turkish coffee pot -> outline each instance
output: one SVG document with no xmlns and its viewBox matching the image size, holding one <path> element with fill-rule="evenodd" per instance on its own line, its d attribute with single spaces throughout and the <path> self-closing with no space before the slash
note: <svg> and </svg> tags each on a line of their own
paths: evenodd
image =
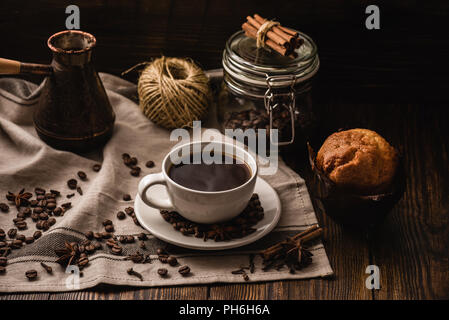
<svg viewBox="0 0 449 320">
<path fill-rule="evenodd" d="M 0 74 L 38 74 L 46 76 L 42 87 L 34 114 L 34 124 L 38 136 L 49 145 L 57 149 L 79 152 L 87 152 L 103 145 L 111 136 L 114 128 L 115 114 L 108 99 L 103 85 L 91 61 L 92 51 L 96 44 L 95 36 L 85 32 L 76 30 L 66 30 L 53 35 L 48 39 L 47 44 L 53 54 L 53 59 L 50 65 L 27 63 L 0 58 Z"/>
</svg>

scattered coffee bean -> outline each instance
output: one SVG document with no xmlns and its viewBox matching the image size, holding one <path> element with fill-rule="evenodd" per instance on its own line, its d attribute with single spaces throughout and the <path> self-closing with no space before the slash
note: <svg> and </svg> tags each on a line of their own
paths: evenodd
<svg viewBox="0 0 449 320">
<path fill-rule="evenodd" d="M 43 189 L 39 187 L 36 187 L 35 190 L 34 189 L 36 195 L 45 195 L 46 191 Z"/>
<path fill-rule="evenodd" d="M 122 220 L 126 218 L 126 216 L 124 212 L 123 211 L 119 211 L 117 214 L 117 218 L 120 220 Z"/>
<path fill-rule="evenodd" d="M 71 208 L 71 202 L 67 202 L 69 203 L 65 203 L 61 204 L 61 207 L 67 210 Z"/>
<path fill-rule="evenodd" d="M 33 209 L 33 213 L 35 214 L 39 214 L 43 212 L 43 211 L 42 207 L 37 207 Z"/>
<path fill-rule="evenodd" d="M 41 266 L 45 269 L 48 274 L 52 274 L 52 267 L 49 266 L 43 262 L 41 262 Z"/>
<path fill-rule="evenodd" d="M 86 257 L 82 257 L 81 259 L 81 256 L 79 260 L 78 258 L 78 267 L 80 268 L 84 268 L 89 262 L 88 258 Z"/>
<path fill-rule="evenodd" d="M 168 264 L 171 266 L 176 266 L 178 263 L 177 259 L 174 257 L 170 256 L 167 260 Z"/>
<path fill-rule="evenodd" d="M 102 239 L 102 234 L 98 233 L 99 232 L 95 232 L 94 231 L 93 236 L 96 240 L 102 240 L 103 238 Z"/>
<path fill-rule="evenodd" d="M 12 241 L 10 245 L 11 248 L 14 249 L 20 249 L 22 246 L 23 242 L 20 240 L 15 239 L 15 240 Z"/>
<path fill-rule="evenodd" d="M 0 266 L 5 267 L 7 264 L 7 258 L 5 257 L 0 257 Z"/>
<path fill-rule="evenodd" d="M 168 270 L 165 268 L 159 268 L 157 271 L 158 274 L 162 277 L 164 277 L 168 274 Z"/>
<path fill-rule="evenodd" d="M 77 180 L 75 179 L 69 179 L 67 182 L 68 187 L 73 190 L 76 189 L 77 185 Z"/>
<path fill-rule="evenodd" d="M 50 193 L 54 195 L 55 196 L 60 196 L 60 191 L 55 190 L 51 189 L 50 188 Z"/>
<path fill-rule="evenodd" d="M 25 274 L 28 279 L 29 280 L 31 281 L 36 279 L 38 275 L 38 274 L 36 270 L 29 270 L 28 272 L 27 270 Z"/>
<path fill-rule="evenodd" d="M 24 236 L 26 235 L 21 234 L 17 234 L 16 239 L 21 241 L 24 242 L 26 237 Z"/>
<path fill-rule="evenodd" d="M 104 233 L 101 233 L 102 238 L 104 239 L 108 239 L 112 237 L 113 235 L 111 233 L 107 232 L 102 232 Z"/>
<path fill-rule="evenodd" d="M 163 255 L 159 255 L 158 258 L 161 263 L 168 263 L 168 260 L 169 256 L 167 255 L 161 254 Z"/>
<path fill-rule="evenodd" d="M 79 185 L 76 189 L 79 194 L 82 195 L 83 195 L 83 192 L 81 187 Z"/>
<path fill-rule="evenodd" d="M 7 231 L 9 232 L 7 234 L 10 239 L 12 239 L 16 237 L 17 233 L 17 229 L 13 228 Z"/>
<path fill-rule="evenodd" d="M 137 177 L 141 174 L 140 173 L 141 169 L 138 167 L 133 167 L 130 172 L 131 175 Z"/>
<path fill-rule="evenodd" d="M 52 217 L 48 219 L 48 222 L 49 226 L 53 226 L 56 222 L 56 219 L 53 217 Z"/>
<path fill-rule="evenodd" d="M 34 242 L 35 238 L 33 237 L 26 237 L 24 240 L 26 244 L 30 244 Z"/>
<path fill-rule="evenodd" d="M 6 268 L 1 266 L 0 267 L 0 274 L 5 274 L 6 272 Z"/>
<path fill-rule="evenodd" d="M 36 207 L 38 203 L 38 200 L 34 199 L 33 198 L 30 202 L 30 206 L 32 207 Z"/>
<path fill-rule="evenodd" d="M 137 236 L 139 240 L 147 240 L 148 238 L 146 234 L 145 233 L 141 233 Z"/>
<path fill-rule="evenodd" d="M 85 235 L 87 239 L 92 240 L 94 237 L 94 233 L 91 231 L 87 231 Z"/>
<path fill-rule="evenodd" d="M 6 235 L 4 230 L 0 228 L 0 240 L 4 239 Z"/>
<path fill-rule="evenodd" d="M 68 194 L 65 196 L 69 199 L 75 196 L 75 193 L 70 193 L 72 194 Z"/>
<path fill-rule="evenodd" d="M 99 164 L 95 164 L 94 166 L 93 164 L 93 168 L 92 166 L 93 171 L 98 172 L 101 170 L 101 165 Z"/>
<path fill-rule="evenodd" d="M 123 152 L 122 157 L 123 160 L 131 158 L 130 157 L 130 155 L 128 153 L 124 153 Z"/>
<path fill-rule="evenodd" d="M 1 211 L 6 213 L 7 212 L 9 211 L 9 206 L 5 203 L 0 203 L 0 209 Z"/>
<path fill-rule="evenodd" d="M 49 218 L 47 213 L 45 212 L 43 212 L 39 214 L 39 219 L 42 220 L 48 220 L 48 218 Z"/>
<path fill-rule="evenodd" d="M 157 250 L 157 254 L 160 255 L 167 254 L 166 250 L 162 248 L 158 248 Z"/>
<path fill-rule="evenodd" d="M 114 245 L 111 249 L 111 253 L 115 255 L 120 255 L 122 252 L 122 247 L 118 245 Z"/>
<path fill-rule="evenodd" d="M 130 201 L 131 200 L 131 196 L 129 194 L 125 194 L 124 196 L 123 194 L 123 200 L 126 201 Z"/>
<path fill-rule="evenodd" d="M 111 220 L 107 219 L 106 219 L 102 222 L 103 226 L 112 225 L 113 223 Z"/>
<path fill-rule="evenodd" d="M 132 216 L 134 212 L 134 209 L 132 207 L 129 207 L 125 208 L 125 213 L 130 216 Z"/>
<path fill-rule="evenodd" d="M 78 171 L 77 174 L 79 178 L 83 181 L 86 181 L 87 180 L 87 176 L 85 172 L 81 171 Z"/>
<path fill-rule="evenodd" d="M 101 243 L 97 242 L 92 245 L 94 245 L 94 249 L 97 250 L 103 249 L 102 248 L 102 247 Z"/>
<path fill-rule="evenodd" d="M 190 272 L 190 267 L 186 265 L 183 266 L 178 269 L 178 271 L 179 273 L 184 276 L 188 275 Z"/>
<path fill-rule="evenodd" d="M 146 167 L 149 168 L 153 168 L 155 165 L 153 161 L 151 160 L 150 160 L 146 162 Z"/>
<path fill-rule="evenodd" d="M 34 231 L 33 238 L 37 240 L 38 239 L 42 236 L 42 232 L 40 231 L 36 231 L 35 233 Z"/>
<path fill-rule="evenodd" d="M 114 228 L 114 226 L 112 225 L 106 225 L 105 227 L 105 231 L 111 233 L 115 231 Z"/>
<path fill-rule="evenodd" d="M 27 217 L 31 216 L 32 210 L 29 208 L 24 208 L 22 211 L 23 215 L 26 217 Z"/>
<path fill-rule="evenodd" d="M 142 249 L 146 249 L 146 246 L 144 241 L 140 241 L 139 243 L 139 247 Z"/>
<path fill-rule="evenodd" d="M 128 274 L 134 276 L 138 277 L 142 282 L 143 280 L 143 276 L 139 273 L 134 270 L 132 269 L 134 268 L 129 268 L 127 271 Z"/>
<path fill-rule="evenodd" d="M 19 230 L 23 230 L 27 229 L 27 223 L 24 221 L 20 221 L 16 223 L 15 224 L 18 229 Z"/>
<path fill-rule="evenodd" d="M 60 216 L 63 212 L 62 208 L 61 207 L 57 207 L 53 210 L 53 214 L 56 216 Z"/>
<path fill-rule="evenodd" d="M 7 243 L 4 241 L 0 241 L 0 248 L 3 248 L 7 246 Z"/>
</svg>

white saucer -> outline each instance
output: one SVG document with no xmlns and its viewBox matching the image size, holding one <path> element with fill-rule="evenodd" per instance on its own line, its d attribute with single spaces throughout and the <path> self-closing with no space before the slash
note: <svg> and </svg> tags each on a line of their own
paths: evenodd
<svg viewBox="0 0 449 320">
<path fill-rule="evenodd" d="M 221 250 L 235 248 L 249 244 L 261 238 L 270 232 L 278 223 L 281 213 L 281 206 L 279 198 L 275 190 L 264 180 L 258 177 L 256 183 L 254 192 L 259 195 L 259 199 L 264 210 L 264 217 L 255 227 L 257 230 L 251 234 L 242 238 L 225 241 L 217 242 L 211 239 L 204 242 L 202 238 L 198 238 L 191 236 L 183 236 L 180 232 L 175 230 L 170 223 L 166 222 L 162 217 L 158 209 L 155 209 L 144 204 L 137 193 L 135 197 L 134 208 L 136 216 L 141 225 L 153 235 L 158 238 L 171 244 L 191 249 L 206 250 Z M 150 188 L 149 192 L 155 197 L 165 197 L 167 192 L 164 186 L 157 185 Z"/>
</svg>

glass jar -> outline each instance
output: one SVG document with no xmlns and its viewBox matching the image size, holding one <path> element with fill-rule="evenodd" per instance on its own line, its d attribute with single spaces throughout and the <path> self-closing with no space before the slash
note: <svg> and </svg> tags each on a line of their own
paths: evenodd
<svg viewBox="0 0 449 320">
<path fill-rule="evenodd" d="M 227 42 L 222 61 L 224 72 L 223 85 L 219 95 L 218 106 L 218 117 L 224 129 L 266 129 L 268 134 L 273 129 L 278 129 L 278 141 L 272 140 L 270 142 L 281 146 L 291 144 L 296 141 L 303 141 L 313 130 L 316 124 L 316 120 L 313 113 L 311 95 L 312 81 L 319 68 L 320 64 L 316 46 L 312 39 L 303 33 L 298 32 L 304 43 L 297 49 L 295 58 L 285 57 L 270 49 L 257 48 L 255 40 L 246 36 L 242 30 L 231 36 Z"/>
</svg>

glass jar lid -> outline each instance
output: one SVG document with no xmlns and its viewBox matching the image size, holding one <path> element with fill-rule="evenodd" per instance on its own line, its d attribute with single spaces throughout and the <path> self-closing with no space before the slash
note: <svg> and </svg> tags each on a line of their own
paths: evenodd
<svg viewBox="0 0 449 320">
<path fill-rule="evenodd" d="M 247 37 L 243 31 L 236 32 L 228 39 L 223 55 L 223 67 L 225 72 L 234 84 L 239 83 L 243 85 L 254 86 L 266 90 L 268 86 L 267 81 L 268 77 L 277 76 L 287 76 L 278 78 L 286 80 L 275 81 L 271 86 L 280 88 L 292 85 L 292 78 L 294 85 L 305 81 L 314 76 L 319 68 L 319 58 L 317 52 L 317 47 L 311 38 L 305 34 L 295 30 L 304 42 L 295 52 L 297 56 L 294 58 L 283 56 L 269 48 L 257 48 L 255 39 Z"/>
</svg>

